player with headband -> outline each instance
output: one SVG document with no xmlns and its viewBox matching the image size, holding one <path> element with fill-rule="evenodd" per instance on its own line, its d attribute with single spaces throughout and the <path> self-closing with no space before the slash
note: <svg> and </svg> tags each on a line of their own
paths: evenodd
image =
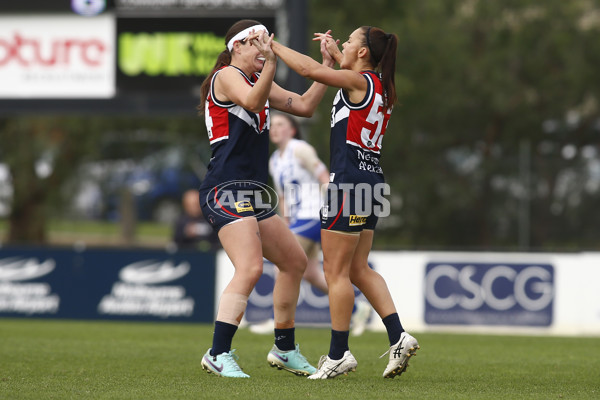
<svg viewBox="0 0 600 400">
<path fill-rule="evenodd" d="M 267 357 L 270 364 L 299 375 L 310 375 L 316 370 L 300 352 L 295 340 L 295 314 L 302 277 L 307 263 L 306 255 L 285 223 L 263 199 L 268 177 L 270 107 L 305 118 L 311 116 L 327 89 L 326 85 L 315 83 L 302 95 L 284 89 L 275 83 L 276 58 L 271 49 L 272 37 L 263 24 L 253 20 L 241 20 L 231 26 L 225 37 L 226 49 L 220 54 L 212 71 L 202 84 L 200 111 L 204 116 L 212 154 L 207 173 L 199 189 L 199 200 L 206 219 L 218 232 L 219 239 L 234 267 L 234 274 L 221 295 L 217 312 L 212 346 L 203 356 L 201 365 L 207 371 L 223 377 L 248 378 L 237 363 L 237 356 L 230 347 L 246 308 L 248 297 L 262 274 L 263 257 L 274 263 L 280 271 L 275 282 L 273 296 L 275 327 L 275 342 Z M 334 62 L 323 45 L 324 65 L 333 66 Z"/>
</svg>

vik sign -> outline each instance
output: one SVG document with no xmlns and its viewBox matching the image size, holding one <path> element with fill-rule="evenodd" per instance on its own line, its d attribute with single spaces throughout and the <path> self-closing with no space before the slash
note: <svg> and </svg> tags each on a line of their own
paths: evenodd
<svg viewBox="0 0 600 400">
<path fill-rule="evenodd" d="M 499 325 L 522 326 L 549 326 L 552 322 L 552 314 L 554 294 L 554 269 L 552 265 L 546 264 L 469 263 L 430 263 L 426 266 L 425 287 L 425 321 L 429 324 L 456 325 Z"/>
</svg>

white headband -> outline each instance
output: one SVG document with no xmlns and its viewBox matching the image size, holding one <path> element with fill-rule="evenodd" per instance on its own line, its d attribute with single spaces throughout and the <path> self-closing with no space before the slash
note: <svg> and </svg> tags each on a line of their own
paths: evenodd
<svg viewBox="0 0 600 400">
<path fill-rule="evenodd" d="M 254 25 L 238 33 L 227 43 L 227 47 L 229 51 L 232 51 L 233 47 L 235 41 L 238 41 L 246 39 L 252 32 L 253 31 L 257 32 L 263 30 L 265 31 L 268 36 L 269 33 L 266 27 L 262 25 Z"/>
</svg>

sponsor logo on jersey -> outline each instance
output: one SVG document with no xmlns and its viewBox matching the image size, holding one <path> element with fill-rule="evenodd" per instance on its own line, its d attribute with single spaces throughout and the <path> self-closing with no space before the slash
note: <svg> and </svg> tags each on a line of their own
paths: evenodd
<svg viewBox="0 0 600 400">
<path fill-rule="evenodd" d="M 354 215 L 350 215 L 349 220 L 349 226 L 358 226 L 366 224 L 367 220 L 367 216 Z"/>
<path fill-rule="evenodd" d="M 241 201 L 235 202 L 235 206 L 236 210 L 238 213 L 248 211 L 254 211 L 254 210 L 250 201 L 244 200 L 245 201 Z"/>
</svg>

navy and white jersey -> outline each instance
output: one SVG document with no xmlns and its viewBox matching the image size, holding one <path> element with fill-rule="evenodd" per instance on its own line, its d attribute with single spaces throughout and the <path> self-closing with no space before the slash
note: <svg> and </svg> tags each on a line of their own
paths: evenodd
<svg viewBox="0 0 600 400">
<path fill-rule="evenodd" d="M 392 111 L 391 107 L 387 109 L 382 108 L 385 95 L 379 74 L 373 71 L 360 72 L 368 82 L 368 86 L 364 99 L 356 104 L 351 102 L 344 90 L 340 89 L 334 98 L 331 119 L 330 157 L 331 163 L 330 168 L 331 172 L 330 181 L 337 184 L 342 183 L 361 183 L 376 184 L 384 181 L 383 172 L 379 162 L 382 142 Z"/>
<path fill-rule="evenodd" d="M 260 75 L 255 73 L 252 77 L 246 76 L 243 71 L 234 66 L 225 66 L 216 72 L 212 78 L 209 92 L 205 105 L 205 121 L 212 151 L 212 155 L 205 178 L 201 185 L 201 189 L 210 189 L 222 183 L 235 180 L 257 181 L 265 185 L 268 179 L 269 131 L 270 122 L 268 101 L 260 113 L 251 112 L 232 102 L 219 101 L 215 96 L 214 85 L 217 75 L 225 68 L 235 68 L 244 78 L 248 85 L 253 86 Z"/>
</svg>

